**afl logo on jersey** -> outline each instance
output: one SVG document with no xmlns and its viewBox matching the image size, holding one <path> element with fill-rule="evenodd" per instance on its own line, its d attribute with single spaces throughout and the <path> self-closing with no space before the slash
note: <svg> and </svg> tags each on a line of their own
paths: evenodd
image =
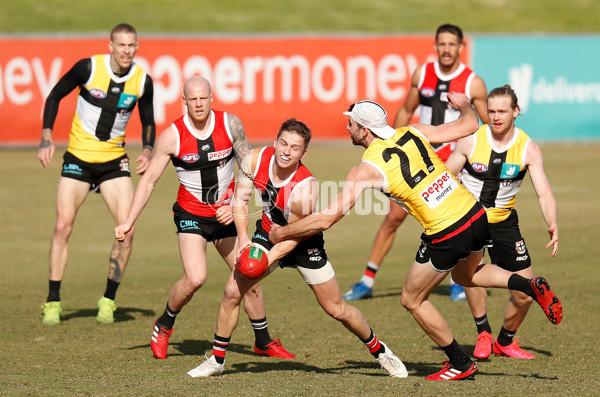
<svg viewBox="0 0 600 397">
<path fill-rule="evenodd" d="M 99 89 L 93 88 L 90 90 L 89 91 L 90 95 L 91 95 L 96 98 L 102 99 L 106 97 L 108 95 L 103 91 Z"/>
<path fill-rule="evenodd" d="M 435 93 L 435 90 L 431 88 L 427 87 L 423 88 L 422 88 L 420 92 L 423 97 L 429 98 L 434 97 Z"/>
<path fill-rule="evenodd" d="M 475 162 L 471 164 L 471 165 L 474 171 L 479 172 L 485 172 L 488 170 L 488 166 L 485 164 L 477 162 Z"/>
<path fill-rule="evenodd" d="M 198 161 L 200 157 L 197 153 L 191 153 L 189 154 L 183 155 L 181 158 L 181 160 L 188 163 L 192 163 Z"/>
</svg>

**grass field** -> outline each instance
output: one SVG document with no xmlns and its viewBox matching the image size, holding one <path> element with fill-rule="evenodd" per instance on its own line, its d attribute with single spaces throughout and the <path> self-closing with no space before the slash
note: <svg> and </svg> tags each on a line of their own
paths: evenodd
<svg viewBox="0 0 600 397">
<path fill-rule="evenodd" d="M 386 376 L 359 341 L 320 309 L 308 288 L 294 270 L 279 270 L 263 282 L 270 329 L 298 358 L 290 362 L 257 357 L 252 352 L 253 335 L 248 321 L 243 313 L 229 349 L 224 376 L 208 379 L 190 379 L 185 373 L 210 354 L 217 310 L 227 272 L 225 264 L 209 249 L 209 280 L 179 316 L 171 342 L 168 360 L 154 360 L 149 345 L 152 323 L 164 307 L 171 284 L 182 274 L 170 209 L 176 193 L 176 178 L 172 169 L 165 174 L 138 223 L 134 252 L 117 298 L 116 323 L 111 326 L 96 326 L 96 302 L 104 290 L 113 227 L 100 196 L 90 195 L 79 216 L 71 242 L 69 263 L 63 282 L 63 324 L 53 327 L 41 326 L 41 306 L 47 294 L 47 255 L 54 219 L 54 194 L 61 163 L 61 150 L 48 170 L 41 169 L 34 150 L 0 150 L 0 201 L 3 206 L 0 250 L 3 254 L 0 317 L 4 320 L 3 341 L 0 345 L 0 395 L 282 395 L 298 396 L 423 395 L 597 395 L 600 385 L 597 375 L 597 338 L 600 315 L 595 303 L 600 277 L 596 264 L 600 251 L 593 232 L 598 230 L 597 200 L 600 186 L 589 179 L 590 171 L 597 169 L 598 144 L 543 145 L 547 173 L 559 204 L 560 248 L 558 257 L 553 260 L 544 248 L 548 237 L 530 182 L 526 180 L 518 201 L 521 225 L 534 261 L 536 273 L 546 276 L 563 301 L 565 317 L 560 326 L 551 325 L 537 306 L 533 306 L 518 334 L 521 346 L 537 355 L 535 360 L 520 361 L 493 357 L 480 363 L 480 371 L 475 382 L 441 383 L 425 381 L 424 376 L 438 369 L 445 357 L 399 303 L 401 286 L 415 252 L 421 230 L 412 218 L 400 229 L 395 244 L 378 275 L 374 298 L 356 303 L 379 336 L 399 355 L 409 369 L 408 379 L 392 379 Z M 350 214 L 326 233 L 326 247 L 343 290 L 361 275 L 374 234 L 382 216 Z M 305 160 L 321 182 L 343 180 L 346 170 L 359 159 L 361 151 L 346 144 L 314 144 Z M 451 303 L 444 284 L 432 294 L 432 301 L 444 313 L 458 341 L 471 353 L 477 335 L 466 302 Z M 498 333 L 508 293 L 490 289 L 488 313 L 494 333 Z M 132 158 L 140 150 L 132 148 Z"/>
<path fill-rule="evenodd" d="M 190 0 L 92 0 L 77 2 L 66 0 L 24 0 L 13 2 L 1 0 L 0 32 L 11 33 L 52 32 L 107 32 L 112 26 L 124 21 L 131 23 L 143 34 L 151 32 L 166 32 L 215 34 L 224 33 L 299 32 L 433 32 L 441 23 L 450 22 L 460 25 L 468 34 L 476 32 L 565 32 L 572 33 L 600 31 L 600 2 L 593 0 L 571 0 L 567 2 L 560 0 L 466 0 L 459 1 L 433 0 L 424 3 L 420 0 L 373 0 L 368 2 L 357 0 L 305 0 L 301 1 L 243 0 L 198 1 Z"/>
<path fill-rule="evenodd" d="M 402 283 L 417 247 L 420 229 L 412 218 L 400 228 L 395 244 L 379 272 L 374 298 L 356 303 L 379 336 L 397 353 L 409 369 L 409 379 L 389 379 L 358 340 L 321 310 L 295 270 L 279 270 L 263 282 L 270 329 L 298 358 L 291 362 L 258 357 L 252 354 L 253 332 L 243 313 L 228 352 L 225 375 L 209 379 L 191 379 L 185 374 L 211 352 L 217 309 L 228 270 L 212 248 L 209 252 L 209 280 L 177 319 L 167 361 L 154 360 L 149 345 L 152 323 L 163 310 L 170 287 L 182 273 L 170 210 L 178 187 L 173 170 L 166 173 L 138 223 L 133 256 L 117 297 L 116 324 L 105 327 L 95 325 L 96 303 L 105 286 L 113 226 L 101 197 L 91 194 L 77 218 L 62 289 L 63 325 L 42 327 L 40 307 L 47 295 L 48 251 L 55 215 L 55 193 L 63 151 L 58 152 L 50 169 L 42 169 L 33 150 L 0 150 L 0 202 L 4 210 L 0 219 L 1 272 L 0 285 L 0 317 L 4 322 L 0 352 L 0 395 L 109 396 L 169 395 L 269 396 L 510 395 L 579 396 L 600 394 L 597 338 L 600 320 L 596 302 L 600 275 L 597 268 L 600 246 L 594 239 L 600 222 L 598 211 L 599 184 L 594 181 L 600 143 L 543 145 L 546 169 L 559 205 L 560 251 L 554 260 L 544 248 L 548 237 L 531 184 L 526 181 L 516 204 L 536 272 L 547 277 L 563 302 L 566 317 L 558 327 L 548 323 L 540 309 L 534 306 L 518 333 L 521 346 L 538 356 L 530 361 L 495 358 L 481 362 L 476 382 L 427 382 L 423 377 L 437 370 L 445 357 L 399 303 Z M 460 25 L 467 33 L 598 33 L 600 29 L 600 2 L 592 0 L 468 0 L 460 1 L 376 0 L 369 2 L 354 0 L 255 1 L 243 0 L 202 1 L 180 0 L 93 0 L 78 2 L 64 0 L 1 2 L 0 35 L 81 32 L 105 35 L 113 25 L 125 21 L 134 24 L 142 36 L 155 33 L 202 34 L 353 32 L 432 33 L 439 24 L 449 22 Z M 343 291 L 362 274 L 373 237 L 383 217 L 352 214 L 326 232 L 326 245 Z M 321 181 L 342 181 L 348 168 L 357 162 L 361 151 L 345 144 L 314 144 L 305 161 Z M 466 303 L 450 303 L 445 284 L 434 291 L 431 300 L 443 312 L 459 342 L 471 353 L 475 340 L 475 327 Z M 488 311 L 493 330 L 497 334 L 508 293 L 490 289 Z M 129 156 L 135 158 L 140 148 L 132 148 Z"/>
</svg>

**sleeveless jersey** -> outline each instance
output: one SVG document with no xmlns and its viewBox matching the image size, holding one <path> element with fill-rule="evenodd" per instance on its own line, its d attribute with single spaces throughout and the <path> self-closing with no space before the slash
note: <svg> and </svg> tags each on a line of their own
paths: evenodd
<svg viewBox="0 0 600 397">
<path fill-rule="evenodd" d="M 461 63 L 456 71 L 449 75 L 443 75 L 439 68 L 439 61 L 422 64 L 420 76 L 420 80 L 417 87 L 419 91 L 419 103 L 420 123 L 437 126 L 458 119 L 460 112 L 448 106 L 447 96 L 449 92 L 453 92 L 465 93 L 470 100 L 471 82 L 476 74 L 462 63 Z M 445 162 L 454 149 L 455 142 L 438 144 L 432 144 L 438 156 Z"/>
<path fill-rule="evenodd" d="M 455 226 L 472 208 L 477 202 L 464 186 L 460 185 L 441 159 L 435 155 L 433 150 L 426 138 L 416 129 L 412 127 L 403 127 L 396 130 L 396 134 L 392 138 L 385 140 L 376 139 L 366 150 L 361 160 L 375 167 L 381 174 L 384 180 L 384 184 L 381 190 L 391 198 L 402 205 L 424 227 L 426 235 L 432 235 Z"/>
<path fill-rule="evenodd" d="M 133 62 L 129 71 L 125 76 L 119 77 L 114 74 L 110 66 L 110 55 L 104 55 L 91 56 L 91 71 L 89 79 L 79 89 L 76 110 L 73 120 L 67 150 L 83 161 L 94 163 L 103 163 L 117 158 L 125 154 L 124 143 L 126 133 L 125 129 L 137 101 L 144 93 L 144 86 L 147 75 L 141 67 Z"/>
<path fill-rule="evenodd" d="M 515 199 L 527 171 L 526 162 L 526 151 L 531 138 L 520 129 L 515 127 L 515 134 L 505 148 L 496 148 L 493 144 L 491 133 L 488 125 L 483 125 L 475 132 L 473 147 L 468 157 L 467 162 L 461 173 L 461 181 L 475 197 L 486 209 L 489 223 L 496 223 L 505 220 L 510 214 L 515 204 Z"/>
<path fill-rule="evenodd" d="M 216 215 L 216 209 L 230 202 L 234 192 L 234 185 L 235 159 L 231 134 L 227 122 L 227 113 L 211 109 L 211 119 L 209 128 L 210 134 L 201 138 L 197 136 L 186 114 L 175 121 L 172 125 L 178 132 L 178 146 L 177 155 L 171 158 L 180 182 L 177 201 L 183 209 L 198 216 L 211 217 Z"/>
<path fill-rule="evenodd" d="M 302 183 L 306 183 L 316 179 L 304 165 L 300 161 L 297 166 L 296 170 L 282 183 L 278 184 L 274 183 L 271 172 L 274 160 L 275 147 L 263 147 L 260 151 L 257 161 L 257 165 L 253 175 L 254 186 L 259 192 L 261 196 L 263 207 L 263 213 L 261 221 L 261 227 L 268 233 L 273 223 L 283 226 L 287 225 L 290 211 L 290 201 L 293 191 Z"/>
</svg>

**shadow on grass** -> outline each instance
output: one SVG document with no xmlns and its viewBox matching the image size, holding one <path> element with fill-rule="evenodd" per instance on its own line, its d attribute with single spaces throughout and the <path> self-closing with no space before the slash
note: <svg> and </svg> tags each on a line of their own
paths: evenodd
<svg viewBox="0 0 600 397">
<path fill-rule="evenodd" d="M 196 356 L 203 357 L 205 353 L 210 357 L 213 346 L 213 342 L 208 340 L 195 340 L 187 339 L 179 342 L 169 341 L 168 355 L 169 357 L 180 356 Z M 236 353 L 256 356 L 251 346 L 239 344 L 231 343 L 226 351 Z M 152 354 L 150 348 L 150 343 L 133 346 L 127 348 L 128 350 L 147 349 L 150 354 Z"/>
<path fill-rule="evenodd" d="M 115 311 L 114 316 L 115 322 L 124 322 L 133 320 L 141 314 L 142 316 L 147 317 L 154 316 L 156 311 L 151 310 L 129 307 L 118 307 L 117 311 Z M 98 312 L 97 308 L 92 309 L 82 309 L 67 313 L 61 316 L 61 321 L 67 321 L 75 318 L 96 317 Z"/>
<path fill-rule="evenodd" d="M 331 368 L 322 368 L 307 364 L 296 360 L 292 361 L 288 360 L 269 359 L 265 360 L 257 356 L 257 361 L 253 362 L 235 363 L 229 366 L 227 364 L 225 368 L 225 373 L 232 373 L 232 374 L 241 372 L 260 373 L 264 373 L 278 371 L 300 371 L 304 373 L 327 374 L 338 374 L 344 371 L 347 367 Z"/>
<path fill-rule="evenodd" d="M 376 286 L 374 289 L 374 293 L 372 298 L 401 297 L 402 290 L 401 286 L 397 288 L 389 288 L 378 290 Z M 450 296 L 450 292 L 448 291 L 448 287 L 443 285 L 437 285 L 431 293 L 433 295 L 442 295 Z"/>
<path fill-rule="evenodd" d="M 255 357 L 256 361 L 237 363 L 228 360 L 224 374 L 233 374 L 239 372 L 262 373 L 277 371 L 297 371 L 310 372 L 318 374 L 340 374 L 346 372 L 369 376 L 388 376 L 387 372 L 381 368 L 378 362 L 374 360 L 369 362 L 363 361 L 346 360 L 342 361 L 335 367 L 323 368 L 303 363 L 299 359 L 291 360 L 271 359 L 254 354 L 252 346 L 233 343 L 229 345 L 228 351 Z M 210 357 L 212 349 L 212 341 L 204 340 L 187 340 L 169 344 L 169 357 L 180 356 L 198 357 L 201 364 L 204 354 Z M 442 367 L 441 363 L 416 363 L 403 361 L 409 373 L 409 377 L 424 378 L 429 375 L 439 371 Z M 476 377 L 485 376 L 503 377 L 508 376 L 546 380 L 559 380 L 556 376 L 549 377 L 539 375 L 538 373 L 518 375 L 485 371 L 485 363 L 491 360 L 477 360 L 479 367 Z M 133 346 L 127 350 L 142 349 L 147 349 L 148 354 L 152 355 L 149 344 Z M 528 350 L 544 355 L 551 356 L 550 352 L 527 347 Z M 473 346 L 465 345 L 466 351 L 472 351 Z M 510 360 L 512 359 L 498 357 L 497 360 Z M 438 350 L 437 346 L 431 349 Z M 376 369 L 376 373 L 370 372 Z"/>
<path fill-rule="evenodd" d="M 372 298 L 381 298 L 390 297 L 401 296 L 402 290 L 401 286 L 397 288 L 389 288 L 382 290 L 378 290 L 376 286 L 374 289 L 374 293 Z M 450 296 L 449 285 L 437 285 L 433 290 L 430 295 Z M 491 289 L 486 289 L 489 297 L 491 294 Z"/>
<path fill-rule="evenodd" d="M 385 372 L 374 358 L 372 362 L 358 361 L 341 361 L 336 367 L 328 368 L 323 368 L 304 363 L 297 358 L 294 360 L 285 360 L 260 356 L 255 354 L 252 346 L 232 343 L 228 348 L 228 353 L 236 353 L 254 357 L 256 361 L 236 363 L 231 360 L 227 361 L 224 374 L 241 372 L 262 373 L 277 371 L 295 371 L 310 372 L 318 374 L 340 374 L 349 371 L 353 373 L 362 374 L 369 376 L 388 376 L 387 372 Z M 198 364 L 204 361 L 204 354 L 210 357 L 212 350 L 212 341 L 202 340 L 188 340 L 190 339 L 179 342 L 169 343 L 169 357 L 184 356 L 197 357 L 199 360 Z M 147 349 L 148 354 L 152 355 L 149 342 L 148 344 L 133 346 L 128 348 L 128 350 L 141 349 Z M 365 372 L 360 372 L 367 369 L 372 370 L 379 370 L 379 373 Z"/>
<path fill-rule="evenodd" d="M 481 365 L 481 361 L 485 362 L 490 360 L 479 360 L 478 365 L 479 369 L 475 376 L 476 380 L 479 377 L 512 377 L 531 378 L 554 381 L 560 379 L 556 376 L 543 376 L 538 373 L 509 374 L 505 372 L 488 372 L 485 368 L 485 364 Z M 443 366 L 441 364 L 423 363 L 405 363 L 405 364 L 409 373 L 409 377 L 420 377 L 424 378 L 429 375 L 437 372 L 441 370 Z"/>
</svg>

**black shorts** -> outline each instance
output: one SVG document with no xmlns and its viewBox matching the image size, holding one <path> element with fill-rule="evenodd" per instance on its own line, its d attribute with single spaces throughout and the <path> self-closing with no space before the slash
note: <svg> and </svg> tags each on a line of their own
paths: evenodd
<svg viewBox="0 0 600 397">
<path fill-rule="evenodd" d="M 421 236 L 422 242 L 416 255 L 415 260 L 419 263 L 430 263 L 437 271 L 448 271 L 453 269 L 460 260 L 465 258 L 474 252 L 483 250 L 489 238 L 489 232 L 486 211 L 478 202 L 467 214 L 453 225 L 440 232 L 433 235 L 427 235 L 423 233 Z"/>
<path fill-rule="evenodd" d="M 279 266 L 283 268 L 288 267 L 295 268 L 296 266 L 311 269 L 319 269 L 326 265 L 328 260 L 324 247 L 324 241 L 322 231 L 304 240 L 303 240 L 288 254 L 279 260 Z M 252 237 L 252 242 L 262 246 L 269 250 L 275 245 L 268 239 L 268 233 L 262 227 L 262 221 L 259 219 L 256 223 L 256 230 Z"/>
<path fill-rule="evenodd" d="M 123 177 L 131 177 L 128 156 L 124 155 L 116 159 L 103 163 L 91 163 L 83 161 L 67 151 L 63 157 L 63 164 L 61 176 L 78 180 L 90 184 L 90 190 L 99 191 L 100 184 L 108 180 Z"/>
<path fill-rule="evenodd" d="M 507 219 L 501 222 L 489 224 L 491 239 L 488 243 L 488 252 L 492 263 L 508 271 L 513 272 L 523 270 L 531 266 L 531 259 L 524 240 L 520 232 L 517 211 L 513 210 Z"/>
<path fill-rule="evenodd" d="M 209 242 L 229 237 L 236 237 L 237 233 L 234 222 L 227 225 L 225 225 L 217 221 L 216 217 L 203 217 L 195 215 L 185 210 L 175 201 L 173 207 L 174 221 L 176 225 L 178 233 L 188 233 L 201 235 L 203 237 Z"/>
</svg>

